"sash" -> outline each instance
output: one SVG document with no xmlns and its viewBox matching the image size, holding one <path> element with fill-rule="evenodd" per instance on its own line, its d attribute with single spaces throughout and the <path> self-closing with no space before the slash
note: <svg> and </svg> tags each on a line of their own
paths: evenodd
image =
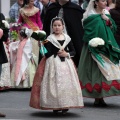
<svg viewBox="0 0 120 120">
<path fill-rule="evenodd" d="M 22 55 L 24 47 L 27 41 L 27 39 L 24 39 L 24 40 L 20 42 L 17 53 L 16 63 L 15 74 L 15 82 L 18 78 L 18 77 L 21 65 L 22 59 Z"/>
<path fill-rule="evenodd" d="M 22 15 L 22 16 L 24 20 L 29 26 L 33 31 L 36 31 L 40 29 L 38 28 L 40 27 L 36 26 L 35 25 L 26 15 Z"/>
</svg>

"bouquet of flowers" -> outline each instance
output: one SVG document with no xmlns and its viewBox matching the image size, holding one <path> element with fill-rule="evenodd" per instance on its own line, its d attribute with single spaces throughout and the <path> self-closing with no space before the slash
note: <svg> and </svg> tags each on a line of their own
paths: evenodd
<svg viewBox="0 0 120 120">
<path fill-rule="evenodd" d="M 98 37 L 94 38 L 89 41 L 89 45 L 92 47 L 104 46 L 103 45 L 105 44 L 104 40 Z"/>
<path fill-rule="evenodd" d="M 34 31 L 31 36 L 33 38 L 38 41 L 40 41 L 41 46 L 40 48 L 40 52 L 44 57 L 45 53 L 47 53 L 48 52 L 46 48 L 45 48 L 43 43 L 46 38 L 46 32 L 42 30 L 36 30 L 38 31 Z"/>
<path fill-rule="evenodd" d="M 20 29 L 22 25 L 22 23 L 12 23 L 10 29 L 10 31 L 17 31 L 17 33 Z"/>
<path fill-rule="evenodd" d="M 11 34 L 11 38 L 13 41 L 17 40 L 18 36 L 18 33 L 16 31 L 12 31 Z"/>
<path fill-rule="evenodd" d="M 11 23 L 10 31 L 10 35 L 12 40 L 15 41 L 18 39 L 18 32 L 20 29 L 22 25 L 22 23 L 13 23 L 12 25 Z"/>
</svg>

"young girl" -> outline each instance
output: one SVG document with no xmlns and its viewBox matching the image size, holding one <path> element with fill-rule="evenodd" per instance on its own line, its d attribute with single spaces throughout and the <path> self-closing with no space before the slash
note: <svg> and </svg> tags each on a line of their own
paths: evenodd
<svg viewBox="0 0 120 120">
<path fill-rule="evenodd" d="M 54 110 L 52 111 L 56 113 L 61 110 L 64 115 L 67 112 L 69 108 L 79 108 L 83 107 L 83 100 L 81 90 L 77 73 L 73 62 L 71 59 L 75 54 L 75 51 L 70 37 L 66 34 L 66 30 L 62 19 L 58 17 L 57 17 L 52 20 L 51 25 L 51 35 L 49 36 L 48 37 L 46 41 L 45 46 L 48 52 L 45 54 L 46 58 L 45 59 L 44 57 L 39 66 L 34 79 L 34 83 L 32 89 L 30 102 L 30 106 L 36 108 L 41 109 Z"/>
<path fill-rule="evenodd" d="M 10 57 L 11 69 L 11 73 L 12 87 L 19 88 L 28 88 L 32 87 L 33 82 L 33 78 L 36 70 L 36 65 L 37 67 L 34 56 L 32 53 L 32 44 L 30 38 L 28 38 L 29 31 L 28 28 L 23 27 L 23 29 L 22 27 L 18 33 L 19 39 L 19 41 L 14 42 L 10 43 L 10 48 L 9 46 L 10 52 Z"/>
</svg>

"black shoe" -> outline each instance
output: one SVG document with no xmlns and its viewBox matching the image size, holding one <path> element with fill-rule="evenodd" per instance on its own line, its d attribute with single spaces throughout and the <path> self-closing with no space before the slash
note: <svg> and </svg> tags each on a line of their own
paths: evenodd
<svg viewBox="0 0 120 120">
<path fill-rule="evenodd" d="M 97 99 L 96 101 L 95 99 L 94 106 L 97 107 L 107 107 L 107 105 L 103 99 Z"/>
<path fill-rule="evenodd" d="M 7 115 L 0 113 L 0 117 L 5 117 Z"/>
<path fill-rule="evenodd" d="M 54 113 L 56 114 L 60 111 L 62 110 L 53 110 L 53 114 Z"/>
<path fill-rule="evenodd" d="M 62 114 L 65 115 L 67 113 L 68 109 L 64 109 L 63 111 L 62 109 Z"/>
<path fill-rule="evenodd" d="M 95 107 L 100 107 L 100 103 L 95 101 L 94 104 Z"/>
<path fill-rule="evenodd" d="M 99 102 L 102 108 L 103 107 L 107 107 L 108 106 L 103 99 L 100 99 Z"/>
<path fill-rule="evenodd" d="M 94 104 L 95 107 L 100 107 L 100 104 L 99 99 L 95 99 Z"/>
</svg>

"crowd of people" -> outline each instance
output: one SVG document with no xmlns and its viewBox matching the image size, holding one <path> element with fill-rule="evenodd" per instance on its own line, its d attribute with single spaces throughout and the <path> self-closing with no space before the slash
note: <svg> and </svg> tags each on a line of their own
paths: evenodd
<svg viewBox="0 0 120 120">
<path fill-rule="evenodd" d="M 120 95 L 120 40 L 120 0 L 113 1 L 111 0 L 81 0 L 77 1 L 65 0 L 16 0 L 16 3 L 12 5 L 9 12 L 10 18 L 9 25 L 5 20 L 4 14 L 0 13 L 0 90 L 4 90 L 14 88 L 18 89 L 22 88 L 31 88 L 30 106 L 36 109 L 49 110 L 53 110 L 54 113 L 62 112 L 62 114 L 66 114 L 70 108 L 80 108 L 84 107 L 83 97 L 95 98 L 95 100 L 93 105 L 97 107 L 104 107 L 108 106 L 104 99 L 105 97 L 116 96 Z M 44 41 L 38 40 L 31 35 L 35 32 L 39 32 L 43 30 L 45 34 L 46 32 L 46 37 Z M 46 50 L 44 54 L 40 54 L 42 46 Z M 0 117 L 5 117 L 5 114 L 0 113 Z M 11 37 L 12 35 L 17 37 Z"/>
</svg>

